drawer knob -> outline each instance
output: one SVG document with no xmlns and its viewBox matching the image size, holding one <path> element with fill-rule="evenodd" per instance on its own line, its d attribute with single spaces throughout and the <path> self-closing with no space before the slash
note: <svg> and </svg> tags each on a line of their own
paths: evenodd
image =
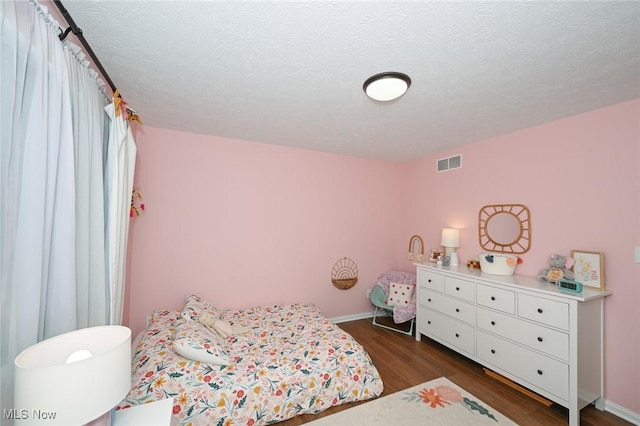
<svg viewBox="0 0 640 426">
<path fill-rule="evenodd" d="M 494 301 L 496 300 L 495 296 L 491 296 L 491 300 Z"/>
<path fill-rule="evenodd" d="M 460 287 L 456 287 L 456 291 L 460 291 Z"/>
<path fill-rule="evenodd" d="M 537 312 L 541 314 L 542 312 L 543 314 L 543 309 L 541 308 L 539 308 L 538 307 Z"/>
<path fill-rule="evenodd" d="M 457 332 L 455 335 L 458 339 L 459 335 Z"/>
<path fill-rule="evenodd" d="M 544 374 L 543 373 L 543 371 L 541 370 L 537 370 L 537 373 L 540 375 Z"/>
<path fill-rule="evenodd" d="M 431 321 L 427 321 L 428 324 L 431 324 Z"/>
<path fill-rule="evenodd" d="M 457 311 L 455 312 L 460 312 L 460 309 L 458 308 L 454 309 Z"/>
<path fill-rule="evenodd" d="M 494 354 L 496 353 L 495 349 L 491 349 L 491 353 Z"/>
<path fill-rule="evenodd" d="M 539 337 L 537 338 L 538 342 L 543 342 L 543 338 L 541 337 Z"/>
<path fill-rule="evenodd" d="M 491 325 L 495 326 L 494 325 L 496 324 L 495 321 L 491 321 Z"/>
<path fill-rule="evenodd" d="M 430 279 L 427 280 L 429 283 L 433 281 Z"/>
<path fill-rule="evenodd" d="M 431 298 L 428 298 L 428 302 L 431 302 Z"/>
</svg>

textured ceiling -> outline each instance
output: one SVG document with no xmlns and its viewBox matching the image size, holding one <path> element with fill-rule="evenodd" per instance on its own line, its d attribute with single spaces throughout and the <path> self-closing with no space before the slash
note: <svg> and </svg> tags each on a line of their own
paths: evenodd
<svg viewBox="0 0 640 426">
<path fill-rule="evenodd" d="M 582 112 L 640 97 L 640 2 L 575 2 L 277 1 L 62 1 L 129 104 L 139 112 L 146 125 L 253 141 L 395 161 L 405 161 Z M 409 91 L 399 100 L 384 104 L 367 99 L 362 89 L 363 81 L 373 74 L 392 70 L 407 73 L 413 81 Z"/>
</svg>

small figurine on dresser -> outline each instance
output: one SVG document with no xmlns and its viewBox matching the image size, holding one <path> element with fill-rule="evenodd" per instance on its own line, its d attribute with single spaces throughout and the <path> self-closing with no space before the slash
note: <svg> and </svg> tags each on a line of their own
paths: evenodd
<svg viewBox="0 0 640 426">
<path fill-rule="evenodd" d="M 551 283 L 555 284 L 561 278 L 572 280 L 574 279 L 574 274 L 571 269 L 574 263 L 574 259 L 570 257 L 560 256 L 562 255 L 552 254 L 549 260 L 550 267 L 540 270 L 538 277 L 538 281 L 545 283 Z"/>
</svg>

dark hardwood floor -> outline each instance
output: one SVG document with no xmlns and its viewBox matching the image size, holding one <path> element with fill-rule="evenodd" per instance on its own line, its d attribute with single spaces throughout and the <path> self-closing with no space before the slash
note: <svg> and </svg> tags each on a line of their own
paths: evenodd
<svg viewBox="0 0 640 426">
<path fill-rule="evenodd" d="M 384 396 L 443 376 L 474 395 L 520 425 L 538 425 L 551 426 L 568 424 L 568 410 L 556 404 L 548 407 L 539 402 L 484 374 L 482 366 L 423 336 L 421 342 L 417 342 L 413 336 L 404 335 L 378 327 L 372 326 L 370 318 L 338 324 L 357 339 L 368 351 L 384 382 Z M 581 410 L 581 426 L 626 425 L 632 424 L 607 412 L 602 412 L 591 405 Z M 303 415 L 278 424 L 285 426 L 299 425 L 352 407 L 360 403 L 354 403 L 335 407 L 315 415 Z"/>
</svg>

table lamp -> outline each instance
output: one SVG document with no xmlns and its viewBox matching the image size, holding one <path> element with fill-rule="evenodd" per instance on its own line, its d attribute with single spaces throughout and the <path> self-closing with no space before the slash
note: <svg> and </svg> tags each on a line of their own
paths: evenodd
<svg viewBox="0 0 640 426">
<path fill-rule="evenodd" d="M 451 228 L 443 228 L 441 236 L 441 244 L 445 249 L 445 256 L 449 256 L 451 259 L 451 266 L 458 266 L 457 254 L 455 250 L 457 248 L 460 246 L 460 233 L 459 229 Z"/>
<path fill-rule="evenodd" d="M 14 401 L 20 415 L 19 425 L 83 425 L 102 416 L 118 404 L 127 394 L 131 386 L 131 331 L 128 327 L 108 325 L 81 329 L 53 337 L 38 343 L 24 350 L 15 359 Z"/>
</svg>

